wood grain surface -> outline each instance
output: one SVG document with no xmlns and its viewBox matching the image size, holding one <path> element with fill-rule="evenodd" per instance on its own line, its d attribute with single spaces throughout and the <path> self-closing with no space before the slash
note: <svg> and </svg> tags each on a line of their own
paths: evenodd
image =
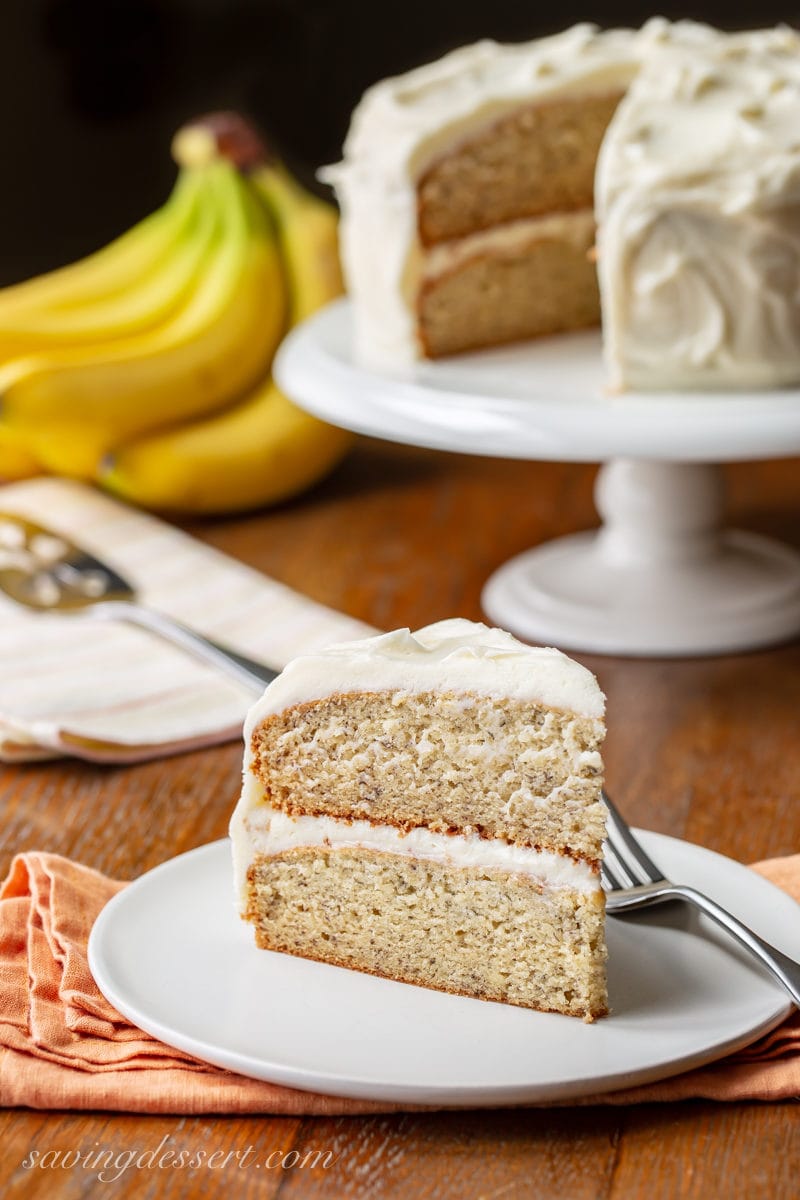
<svg viewBox="0 0 800 1200">
<path fill-rule="evenodd" d="M 9 1198 L 124 1196 L 197 1198 L 224 1195 L 287 1200 L 384 1200 L 619 1200 L 687 1197 L 693 1200 L 788 1200 L 800 1194 L 800 1123 L 796 1104 L 694 1103 L 632 1108 L 568 1108 L 336 1118 L 177 1118 L 16 1110 L 1 1113 L 0 1194 Z M 328 482 L 295 502 L 264 514 L 187 525 L 192 534 L 315 598 L 381 627 L 415 626 L 448 616 L 480 617 L 480 586 L 495 566 L 541 540 L 597 524 L 592 501 L 593 467 L 501 461 L 404 448 L 363 440 Z M 575 655 L 596 672 L 609 699 L 607 785 L 631 820 L 746 861 L 800 851 L 800 644 L 750 654 L 684 661 L 623 659 Z M 15 851 L 31 848 L 61 852 L 120 878 L 132 878 L 168 857 L 223 835 L 238 791 L 241 749 L 235 744 L 142 765 L 107 768 L 69 762 L 2 769 L 2 872 Z M 115 1152 L 155 1150 L 161 1143 L 172 1148 L 289 1154 L 288 1166 L 256 1171 L 231 1163 L 223 1170 L 137 1171 L 103 1183 L 90 1172 L 29 1170 L 22 1165 L 30 1150 L 113 1148 Z M 729 515 L 739 527 L 776 535 L 800 548 L 800 462 L 790 460 L 726 467 Z"/>
</svg>

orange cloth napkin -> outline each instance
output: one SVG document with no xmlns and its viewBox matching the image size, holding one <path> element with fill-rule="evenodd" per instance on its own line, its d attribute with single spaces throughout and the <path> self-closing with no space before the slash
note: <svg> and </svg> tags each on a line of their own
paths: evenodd
<svg viewBox="0 0 800 1200">
<path fill-rule="evenodd" d="M 106 902 L 126 885 L 55 854 L 31 852 L 16 857 L 0 892 L 0 1104 L 45 1109 L 100 1109 L 154 1113 L 356 1114 L 391 1111 L 401 1106 L 328 1097 L 253 1080 L 204 1064 L 155 1040 L 127 1022 L 100 994 L 89 971 L 86 946 L 92 924 Z M 720 1100 L 785 1100 L 800 1095 L 800 1012 L 796 1012 L 778 1028 L 744 1050 L 718 1062 L 654 1084 L 583 1099 L 579 1102 L 621 1104 L 701 1098 Z M 760 873 L 800 901 L 800 854 L 755 865 Z"/>
</svg>

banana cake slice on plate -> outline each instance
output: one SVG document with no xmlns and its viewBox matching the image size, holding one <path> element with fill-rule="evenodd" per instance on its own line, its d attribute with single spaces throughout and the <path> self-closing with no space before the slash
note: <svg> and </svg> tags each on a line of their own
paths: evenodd
<svg viewBox="0 0 800 1200">
<path fill-rule="evenodd" d="M 230 824 L 238 900 L 242 916 L 253 924 L 258 946 L 459 994 L 593 1019 L 606 1013 L 604 902 L 599 873 L 604 824 L 600 746 L 604 733 L 604 698 L 590 672 L 556 650 L 525 646 L 503 631 L 457 619 L 342 644 L 294 660 L 254 706 L 246 723 L 243 791 Z"/>
</svg>

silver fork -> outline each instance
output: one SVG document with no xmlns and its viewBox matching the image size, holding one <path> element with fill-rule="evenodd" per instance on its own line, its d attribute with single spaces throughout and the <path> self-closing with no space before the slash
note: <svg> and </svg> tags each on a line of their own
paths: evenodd
<svg viewBox="0 0 800 1200">
<path fill-rule="evenodd" d="M 39 612 L 78 614 L 102 620 L 122 621 L 142 627 L 175 644 L 259 692 L 277 676 L 278 672 L 198 633 L 173 618 L 137 603 L 134 588 L 118 572 L 62 535 L 12 513 L 0 512 L 0 589 L 17 602 Z"/>
<path fill-rule="evenodd" d="M 694 905 L 712 919 L 761 961 L 788 993 L 795 1005 L 800 1007 L 800 964 L 766 942 L 709 897 L 689 886 L 669 881 L 647 854 L 607 794 L 602 795 L 608 811 L 607 836 L 601 874 L 608 912 L 616 916 L 644 907 L 671 900 L 682 900 Z"/>
</svg>

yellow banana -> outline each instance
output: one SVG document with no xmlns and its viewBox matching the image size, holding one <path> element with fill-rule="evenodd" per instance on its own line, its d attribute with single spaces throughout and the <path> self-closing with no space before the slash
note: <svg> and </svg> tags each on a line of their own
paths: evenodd
<svg viewBox="0 0 800 1200">
<path fill-rule="evenodd" d="M 0 482 L 8 482 L 28 478 L 41 473 L 41 467 L 27 446 L 24 440 L 17 431 L 0 421 Z"/>
<path fill-rule="evenodd" d="M 245 510 L 285 500 L 321 479 L 339 462 L 353 439 L 349 433 L 321 422 L 292 404 L 269 378 L 234 408 L 209 419 L 151 436 L 116 449 L 104 463 L 100 481 L 125 499 L 143 505 L 177 512 L 216 513 Z M 274 216 L 289 290 L 289 308 L 292 321 L 297 322 L 342 291 L 337 246 L 337 221 L 335 209 L 305 192 L 281 167 L 268 167 L 251 176 Z"/>
<path fill-rule="evenodd" d="M 220 223 L 195 288 L 185 305 L 166 322 L 150 331 L 117 341 L 51 352 L 0 367 L 0 403 L 4 419 L 25 429 L 37 457 L 51 470 L 80 477 L 93 477 L 100 456 L 111 447 L 135 435 L 203 415 L 230 404 L 261 377 L 267 369 L 282 331 L 285 308 L 282 270 L 273 230 L 247 184 L 231 166 L 217 179 L 220 196 Z"/>
<path fill-rule="evenodd" d="M 84 259 L 35 278 L 0 290 L 0 330 L 22 319 L 25 314 L 38 314 L 44 309 L 57 309 L 101 301 L 119 294 L 163 260 L 193 213 L 196 197 L 202 181 L 198 171 L 181 170 L 170 197 L 162 207 L 109 244 Z"/>
<path fill-rule="evenodd" d="M 298 323 L 344 290 L 338 247 L 338 215 L 333 206 L 308 192 L 279 164 L 270 163 L 253 171 L 251 177 L 272 214 L 277 228 L 289 291 L 290 325 Z"/>
<path fill-rule="evenodd" d="M 271 380 L 265 381 L 248 399 L 216 417 L 152 436 L 118 449 L 103 465 L 99 481 L 122 498 L 147 507 L 186 513 L 220 513 L 247 510 L 283 500 L 299 493 L 326 475 L 342 457 L 350 442 L 350 434 L 327 425 L 292 405 Z"/>
<path fill-rule="evenodd" d="M 65 302 L 0 316 L 0 361 L 58 348 L 77 346 L 126 337 L 161 324 L 185 301 L 196 280 L 213 237 L 216 219 L 215 206 L 211 197 L 213 178 L 210 168 L 200 173 L 194 193 L 194 203 L 183 223 L 176 227 L 174 239 L 160 260 L 151 264 L 138 279 L 130 280 L 126 289 L 99 299 L 69 305 Z"/>
</svg>

